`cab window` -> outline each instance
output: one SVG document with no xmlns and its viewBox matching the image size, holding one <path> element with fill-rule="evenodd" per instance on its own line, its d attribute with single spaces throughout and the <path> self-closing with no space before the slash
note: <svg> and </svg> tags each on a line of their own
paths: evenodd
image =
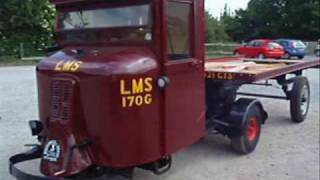
<svg viewBox="0 0 320 180">
<path fill-rule="evenodd" d="M 61 13 L 62 28 L 66 30 L 78 29 L 101 28 L 106 28 L 129 27 L 151 27 L 152 22 L 151 20 L 150 13 L 151 9 L 149 3 L 144 5 L 124 6 L 119 7 L 107 8 L 102 8 L 91 10 L 84 10 L 71 12 Z"/>
<path fill-rule="evenodd" d="M 188 3 L 182 2 L 169 1 L 168 4 L 167 10 L 168 16 L 167 22 L 168 30 L 168 55 L 170 60 L 175 60 L 191 58 L 191 22 L 191 12 L 192 4 Z"/>
<path fill-rule="evenodd" d="M 58 11 L 58 21 L 59 19 L 58 28 L 59 29 L 58 38 L 65 43 L 118 43 L 122 44 L 133 43 L 150 43 L 153 39 L 152 29 L 153 25 L 153 15 L 151 3 L 139 4 L 139 5 L 125 3 L 121 1 L 118 3 L 107 2 L 100 7 L 96 7 L 96 9 L 86 9 L 86 7 L 77 10 L 67 9 L 62 9 Z M 151 0 L 147 1 L 151 2 Z"/>
</svg>

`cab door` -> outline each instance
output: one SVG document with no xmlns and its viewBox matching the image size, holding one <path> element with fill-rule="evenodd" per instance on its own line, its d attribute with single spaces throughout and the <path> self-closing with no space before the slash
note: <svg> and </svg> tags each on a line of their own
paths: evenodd
<svg viewBox="0 0 320 180">
<path fill-rule="evenodd" d="M 165 6 L 166 18 L 166 23 L 165 27 L 167 36 L 166 51 L 166 60 L 164 66 L 165 73 L 170 82 L 168 86 L 165 90 L 165 135 L 166 153 L 170 154 L 186 146 L 194 143 L 202 137 L 205 133 L 205 85 L 204 70 L 202 27 L 200 22 L 197 31 L 193 28 L 198 25 L 195 20 L 196 13 L 202 13 L 200 5 L 200 10 L 195 11 L 199 6 L 195 9 L 196 3 L 200 3 L 203 1 L 172 0 L 168 0 Z M 197 34 L 202 32 L 202 34 L 197 37 L 193 34 Z"/>
</svg>

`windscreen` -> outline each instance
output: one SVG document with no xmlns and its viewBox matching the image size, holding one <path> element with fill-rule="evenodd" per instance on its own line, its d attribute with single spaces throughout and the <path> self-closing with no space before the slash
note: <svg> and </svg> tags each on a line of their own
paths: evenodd
<svg viewBox="0 0 320 180">
<path fill-rule="evenodd" d="M 67 11 L 59 11 L 59 23 L 58 30 L 59 28 L 58 38 L 60 42 L 65 43 L 116 43 L 118 42 L 123 44 L 132 43 L 147 43 L 152 42 L 153 38 L 152 30 L 153 20 L 152 12 L 150 3 L 130 5 L 123 5 L 120 4 L 116 6 L 113 4 L 102 8 L 92 9 L 86 9 L 74 11 L 75 10 Z"/>
<path fill-rule="evenodd" d="M 150 17 L 151 15 L 150 9 L 150 5 L 146 4 L 145 5 L 123 6 L 122 7 L 106 8 L 91 10 L 74 11 L 70 12 L 61 13 L 61 20 L 60 18 L 62 29 L 69 30 L 76 29 L 99 28 L 106 28 L 129 27 L 146 26 L 150 27 L 152 22 Z"/>
</svg>

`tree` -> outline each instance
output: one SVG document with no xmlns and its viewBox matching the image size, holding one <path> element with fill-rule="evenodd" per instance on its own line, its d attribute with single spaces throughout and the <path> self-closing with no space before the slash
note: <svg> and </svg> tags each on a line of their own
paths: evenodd
<svg viewBox="0 0 320 180">
<path fill-rule="evenodd" d="M 53 34 L 55 15 L 55 8 L 50 4 L 48 0 L 1 0 L 0 9 L 0 46 L 16 47 L 20 42 L 32 42 L 35 46 L 42 47 L 52 40 Z"/>
<path fill-rule="evenodd" d="M 235 24 L 233 13 L 230 8 L 229 8 L 227 4 L 226 3 L 223 11 L 221 14 L 220 19 L 220 23 L 222 26 L 224 30 L 228 36 L 228 40 L 231 40 L 230 34 L 232 34 L 233 30 L 231 27 L 233 27 L 234 22 Z"/>
<path fill-rule="evenodd" d="M 256 38 L 293 38 L 305 40 L 317 40 L 320 35 L 320 10 L 319 0 L 250 0 L 247 10 L 238 10 L 235 14 L 233 23 L 229 24 L 228 25 L 227 29 L 233 39 L 238 40 L 238 41 Z"/>
<path fill-rule="evenodd" d="M 206 38 L 206 42 L 221 42 L 230 41 L 230 38 L 227 33 L 226 33 L 224 24 L 220 21 L 214 17 L 208 12 L 206 12 L 207 26 Z"/>
</svg>

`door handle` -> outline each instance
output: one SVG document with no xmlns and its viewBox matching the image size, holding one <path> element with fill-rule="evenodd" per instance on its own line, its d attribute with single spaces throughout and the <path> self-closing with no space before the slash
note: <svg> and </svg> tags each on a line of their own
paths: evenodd
<svg viewBox="0 0 320 180">
<path fill-rule="evenodd" d="M 192 66 L 198 66 L 203 64 L 203 61 L 201 60 L 194 60 L 189 64 Z"/>
<path fill-rule="evenodd" d="M 160 76 L 162 77 L 158 78 L 157 83 L 158 87 L 162 89 L 163 89 L 169 86 L 170 82 L 170 79 L 166 76 Z"/>
<path fill-rule="evenodd" d="M 192 62 L 196 65 L 201 64 L 204 62 L 201 60 L 196 60 Z"/>
</svg>

